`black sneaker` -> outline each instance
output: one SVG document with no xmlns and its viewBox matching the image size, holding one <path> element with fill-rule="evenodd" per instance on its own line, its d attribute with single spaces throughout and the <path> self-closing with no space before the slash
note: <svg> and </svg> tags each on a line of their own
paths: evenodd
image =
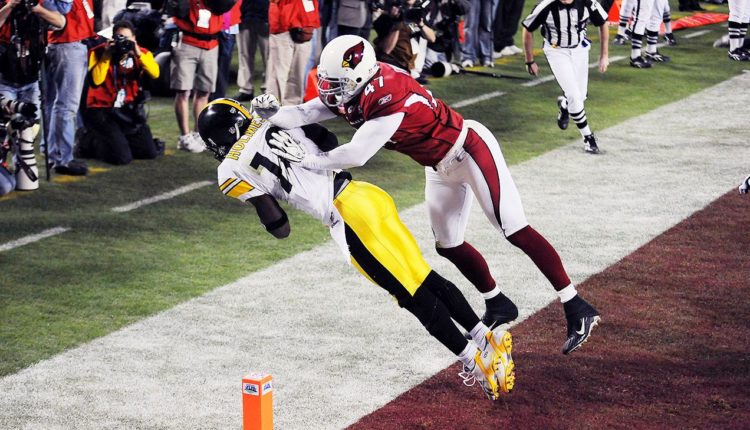
<svg viewBox="0 0 750 430">
<path fill-rule="evenodd" d="M 587 302 L 577 295 L 573 299 L 563 304 L 566 316 L 567 324 L 567 339 L 563 345 L 562 349 L 562 353 L 566 355 L 574 351 L 587 341 L 594 327 L 596 327 L 601 319 L 598 312 Z"/>
<path fill-rule="evenodd" d="M 657 51 L 653 53 L 645 53 L 645 58 L 650 61 L 653 62 L 663 62 L 665 63 L 670 61 L 671 57 L 662 54 Z"/>
<path fill-rule="evenodd" d="M 584 151 L 588 153 L 594 154 L 598 154 L 600 152 L 595 135 L 593 133 L 584 137 Z"/>
<path fill-rule="evenodd" d="M 638 56 L 640 57 L 632 58 L 630 59 L 630 63 L 631 67 L 637 68 L 641 69 L 650 68 L 652 67 L 652 63 L 646 59 L 643 59 L 645 58 Z"/>
<path fill-rule="evenodd" d="M 579 348 L 582 344 L 586 342 L 594 328 L 596 327 L 601 319 L 597 314 L 592 316 L 586 316 L 572 320 L 568 320 L 568 337 L 562 348 L 562 353 L 567 355 Z"/>
<path fill-rule="evenodd" d="M 88 168 L 85 162 L 79 160 L 73 159 L 66 165 L 54 165 L 54 171 L 59 174 L 63 175 L 76 176 L 84 176 L 88 173 Z"/>
<path fill-rule="evenodd" d="M 666 33 L 664 36 L 665 41 L 667 42 L 669 46 L 676 46 L 677 44 L 676 38 L 675 37 L 673 33 Z"/>
<path fill-rule="evenodd" d="M 567 129 L 569 122 L 569 111 L 565 108 L 561 107 L 564 100 L 564 96 L 560 96 L 557 98 L 557 102 L 559 110 L 557 120 L 558 127 L 563 130 Z"/>
<path fill-rule="evenodd" d="M 508 323 L 515 320 L 518 316 L 518 308 L 508 297 L 500 293 L 499 295 L 486 301 L 486 311 L 482 318 L 482 322 L 488 327 L 492 329 L 502 324 Z"/>
<path fill-rule="evenodd" d="M 242 102 L 251 101 L 254 97 L 254 93 L 246 94 L 248 93 L 239 92 L 235 98 L 233 98 L 237 101 Z"/>
<path fill-rule="evenodd" d="M 731 51 L 728 51 L 728 57 L 733 60 L 738 61 L 750 61 L 750 53 L 749 53 L 741 48 L 737 48 Z"/>
<path fill-rule="evenodd" d="M 627 43 L 628 39 L 627 37 L 623 35 L 617 34 L 613 40 L 612 44 L 613 43 L 615 45 L 624 45 Z"/>
</svg>

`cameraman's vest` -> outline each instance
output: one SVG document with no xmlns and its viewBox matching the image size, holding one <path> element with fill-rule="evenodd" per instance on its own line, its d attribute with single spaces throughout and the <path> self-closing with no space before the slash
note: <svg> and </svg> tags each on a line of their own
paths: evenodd
<svg viewBox="0 0 750 430">
<path fill-rule="evenodd" d="M 66 16 L 66 24 L 65 28 L 61 30 L 48 32 L 48 43 L 53 44 L 75 42 L 83 41 L 94 36 L 94 12 L 92 0 L 74 0 L 71 10 Z"/>
<path fill-rule="evenodd" d="M 209 50 L 217 47 L 219 43 L 218 39 L 222 28 L 223 20 L 221 15 L 210 14 L 210 16 L 207 27 L 198 26 L 200 10 L 204 10 L 208 11 L 202 0 L 190 0 L 190 8 L 187 20 L 174 17 L 174 22 L 183 33 L 183 37 L 182 42 L 202 49 Z"/>
<path fill-rule="evenodd" d="M 39 79 L 39 72 L 45 47 L 45 31 L 46 27 L 40 18 L 22 7 L 18 7 L 11 12 L 4 25 L 0 29 L 0 74 L 5 81 L 23 85 L 35 82 Z"/>
</svg>

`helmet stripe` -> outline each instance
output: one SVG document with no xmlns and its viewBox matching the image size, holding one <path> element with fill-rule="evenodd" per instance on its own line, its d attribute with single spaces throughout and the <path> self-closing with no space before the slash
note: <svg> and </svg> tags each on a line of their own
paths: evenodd
<svg viewBox="0 0 750 430">
<path fill-rule="evenodd" d="M 252 119 L 252 114 L 243 106 L 237 102 L 231 99 L 225 98 L 221 98 L 212 101 L 207 104 L 204 108 L 205 109 L 209 106 L 216 104 L 223 104 L 231 106 L 237 109 L 245 115 L 248 119 Z"/>
</svg>

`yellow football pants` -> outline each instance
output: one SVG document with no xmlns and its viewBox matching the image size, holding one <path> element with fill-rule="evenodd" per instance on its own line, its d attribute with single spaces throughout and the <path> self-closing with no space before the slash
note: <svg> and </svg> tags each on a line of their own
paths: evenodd
<svg viewBox="0 0 750 430">
<path fill-rule="evenodd" d="M 351 181 L 333 202 L 345 222 L 346 238 L 353 264 L 366 277 L 389 292 L 401 302 L 412 297 L 428 275 L 431 269 L 425 261 L 412 235 L 400 219 L 395 205 L 390 195 L 375 185 L 364 182 Z"/>
</svg>

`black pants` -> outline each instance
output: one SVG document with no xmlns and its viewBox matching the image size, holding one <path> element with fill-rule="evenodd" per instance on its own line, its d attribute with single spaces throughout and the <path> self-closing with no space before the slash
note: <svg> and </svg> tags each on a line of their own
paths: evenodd
<svg viewBox="0 0 750 430">
<path fill-rule="evenodd" d="M 501 0 L 497 8 L 495 20 L 493 26 L 493 43 L 495 51 L 501 51 L 504 47 L 514 45 L 513 39 L 518 29 L 525 0 Z"/>
<path fill-rule="evenodd" d="M 116 165 L 123 165 L 128 164 L 134 159 L 153 159 L 157 157 L 158 152 L 149 127 L 145 124 L 135 128 L 131 126 L 125 126 L 115 117 L 110 108 L 90 108 L 85 110 L 83 117 L 85 126 L 95 135 L 95 152 L 96 158 L 105 162 Z"/>
</svg>

